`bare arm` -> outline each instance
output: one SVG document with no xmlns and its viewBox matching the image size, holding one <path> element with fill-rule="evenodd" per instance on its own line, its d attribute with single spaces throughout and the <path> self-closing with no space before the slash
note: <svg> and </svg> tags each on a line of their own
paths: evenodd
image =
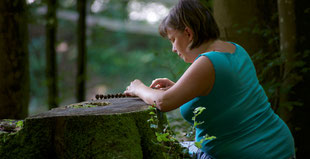
<svg viewBox="0 0 310 159">
<path fill-rule="evenodd" d="M 215 74 L 213 66 L 210 60 L 206 57 L 202 56 L 194 62 L 176 83 L 167 90 L 153 89 L 144 85 L 141 81 L 137 80 L 133 81 L 130 86 L 127 87 L 125 94 L 138 96 L 148 104 L 156 104 L 157 108 L 164 112 L 169 111 L 175 109 L 179 107 L 185 103 L 198 96 L 207 95 L 211 90 L 213 86 L 215 78 Z"/>
</svg>

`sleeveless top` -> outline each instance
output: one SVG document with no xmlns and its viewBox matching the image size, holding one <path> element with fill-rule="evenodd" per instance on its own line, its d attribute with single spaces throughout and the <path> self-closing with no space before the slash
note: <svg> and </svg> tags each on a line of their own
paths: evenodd
<svg viewBox="0 0 310 159">
<path fill-rule="evenodd" d="M 217 52 L 215 51 L 204 53 L 198 56 L 197 59 L 201 56 L 206 56 L 212 62 L 215 72 L 215 81 L 211 92 L 206 96 L 199 96 L 186 103 L 180 107 L 180 112 L 184 119 L 193 124 L 192 118 L 194 109 L 198 107 L 205 107 L 206 109 L 196 119 L 197 122 L 204 122 L 196 127 L 196 141 L 200 141 L 206 134 L 217 137 L 216 139 L 203 141 L 201 150 L 206 153 L 215 158 L 232 159 L 283 159 L 291 157 L 295 154 L 294 149 L 294 141 L 290 131 L 286 125 L 272 109 L 265 93 L 257 78 L 255 68 L 247 52 L 239 45 L 231 42 L 236 48 L 234 53 Z"/>
</svg>

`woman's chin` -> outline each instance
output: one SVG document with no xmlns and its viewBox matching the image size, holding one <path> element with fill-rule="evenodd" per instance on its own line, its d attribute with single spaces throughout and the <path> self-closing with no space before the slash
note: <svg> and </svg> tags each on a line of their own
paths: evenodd
<svg viewBox="0 0 310 159">
<path fill-rule="evenodd" d="M 181 59 L 185 62 L 186 62 L 186 59 L 184 57 L 180 56 L 178 57 Z"/>
<path fill-rule="evenodd" d="M 191 63 L 193 62 L 187 59 L 182 58 L 185 63 Z"/>
<path fill-rule="evenodd" d="M 184 62 L 188 63 L 192 63 L 192 62 L 183 56 L 181 55 L 179 55 L 179 58 L 183 60 Z"/>
<path fill-rule="evenodd" d="M 196 60 L 192 60 L 187 58 L 182 58 L 185 63 L 192 63 Z"/>
</svg>

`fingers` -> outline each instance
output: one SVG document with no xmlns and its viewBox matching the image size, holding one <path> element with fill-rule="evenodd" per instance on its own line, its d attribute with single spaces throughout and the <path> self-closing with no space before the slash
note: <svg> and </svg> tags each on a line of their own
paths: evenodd
<svg viewBox="0 0 310 159">
<path fill-rule="evenodd" d="M 161 88 L 167 88 L 167 89 L 174 85 L 174 82 L 173 82 L 167 78 L 159 78 L 154 80 L 153 80 L 151 85 L 149 86 L 152 88 L 158 89 Z"/>
<path fill-rule="evenodd" d="M 130 83 L 130 84 L 126 89 L 124 92 L 125 95 L 130 96 L 136 96 L 135 92 L 139 86 L 139 85 L 143 84 L 140 80 L 136 79 L 131 82 Z"/>
<path fill-rule="evenodd" d="M 128 87 L 127 85 L 125 92 L 124 90 L 124 94 L 128 96 L 132 96 L 133 94 L 132 90 L 133 92 L 131 85 L 132 87 L 132 85 L 134 81 L 132 81 Z"/>
<path fill-rule="evenodd" d="M 166 85 L 167 81 L 171 81 L 169 79 L 165 78 L 158 78 L 154 80 L 153 80 L 151 85 L 149 86 L 152 88 L 157 88 L 166 87 Z"/>
<path fill-rule="evenodd" d="M 127 88 L 123 93 L 127 96 L 135 96 L 129 88 L 129 85 Z"/>
<path fill-rule="evenodd" d="M 132 94 L 126 90 L 127 91 L 122 92 L 127 96 L 132 96 Z"/>
<path fill-rule="evenodd" d="M 152 88 L 155 88 L 156 89 L 164 87 L 164 85 L 163 85 L 159 82 L 155 82 L 149 86 Z"/>
</svg>

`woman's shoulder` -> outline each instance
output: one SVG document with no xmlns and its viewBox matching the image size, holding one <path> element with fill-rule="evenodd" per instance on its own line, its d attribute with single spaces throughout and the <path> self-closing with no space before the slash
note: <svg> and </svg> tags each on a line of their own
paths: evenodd
<svg viewBox="0 0 310 159">
<path fill-rule="evenodd" d="M 226 53 L 234 54 L 237 50 L 237 48 L 238 44 L 232 42 L 226 41 L 219 41 L 219 43 L 216 51 Z"/>
</svg>

